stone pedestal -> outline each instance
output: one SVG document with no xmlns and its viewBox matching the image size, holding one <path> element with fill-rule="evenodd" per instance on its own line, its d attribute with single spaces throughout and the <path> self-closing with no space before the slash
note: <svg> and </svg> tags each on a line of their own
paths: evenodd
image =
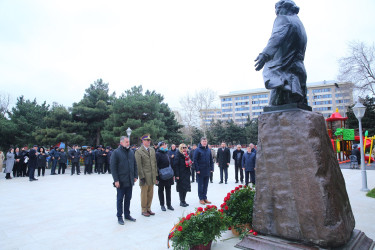
<svg viewBox="0 0 375 250">
<path fill-rule="evenodd" d="M 324 118 L 321 114 L 302 110 L 292 110 L 262 114 L 259 118 L 259 137 L 256 165 L 256 193 L 253 216 L 253 224 L 254 230 L 262 234 L 275 236 L 295 241 L 327 247 L 338 247 L 346 244 L 349 240 L 355 224 L 343 177 L 333 150 L 327 131 Z"/>
<path fill-rule="evenodd" d="M 254 250 L 252 249 L 271 250 L 317 250 L 328 249 L 316 246 L 310 245 L 305 245 L 300 243 L 271 236 L 265 236 L 259 235 L 256 237 L 249 235 L 244 238 L 241 242 L 235 245 L 236 248 Z M 364 233 L 359 230 L 354 229 L 354 230 L 348 243 L 340 247 L 336 248 L 328 248 L 331 250 L 373 250 L 375 246 L 375 242 L 371 239 L 367 237 Z"/>
</svg>

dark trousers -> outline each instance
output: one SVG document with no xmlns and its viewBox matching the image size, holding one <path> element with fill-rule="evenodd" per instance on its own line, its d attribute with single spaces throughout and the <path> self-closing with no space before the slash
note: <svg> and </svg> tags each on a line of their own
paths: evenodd
<svg viewBox="0 0 375 250">
<path fill-rule="evenodd" d="M 73 175 L 75 172 L 75 167 L 78 175 L 80 173 L 80 169 L 79 162 L 72 162 L 72 167 L 71 174 Z"/>
<path fill-rule="evenodd" d="M 223 172 L 225 176 L 225 182 L 227 182 L 228 176 L 228 166 L 226 165 L 224 166 L 220 166 L 220 181 L 223 182 Z"/>
<path fill-rule="evenodd" d="M 185 199 L 186 197 L 187 192 L 183 191 L 180 191 L 179 194 L 181 204 L 182 203 L 186 203 Z"/>
<path fill-rule="evenodd" d="M 193 183 L 195 181 L 196 173 L 195 169 L 191 168 L 191 174 Z"/>
<path fill-rule="evenodd" d="M 13 171 L 13 177 L 18 177 L 18 171 L 19 173 L 18 169 L 18 165 L 16 164 L 15 164 L 12 171 Z"/>
<path fill-rule="evenodd" d="M 213 172 L 211 172 L 210 175 L 210 181 L 212 184 L 213 180 Z"/>
<path fill-rule="evenodd" d="M 67 163 L 59 163 L 58 175 L 59 174 L 62 172 L 62 174 L 65 174 L 66 164 Z"/>
<path fill-rule="evenodd" d="M 205 176 L 197 175 L 198 189 L 198 195 L 200 200 L 206 200 L 207 198 L 207 191 L 209 179 L 209 176 Z"/>
<path fill-rule="evenodd" d="M 27 164 L 22 164 L 21 173 L 22 171 L 22 176 L 27 176 Z"/>
<path fill-rule="evenodd" d="M 255 171 L 245 171 L 245 184 L 247 185 L 251 182 L 254 186 L 255 184 Z M 249 174 L 250 176 L 251 179 L 249 181 Z"/>
<path fill-rule="evenodd" d="M 110 163 L 106 162 L 105 161 L 104 168 L 104 172 L 105 174 L 108 170 L 108 173 L 111 173 L 110 167 Z"/>
<path fill-rule="evenodd" d="M 158 195 L 161 207 L 165 205 L 164 196 L 164 190 L 165 188 L 166 196 L 166 202 L 167 206 L 171 206 L 171 185 L 164 185 L 159 182 L 158 189 Z"/>
<path fill-rule="evenodd" d="M 235 165 L 235 179 L 237 183 L 238 181 L 238 172 L 240 172 L 240 180 L 242 183 L 244 179 L 243 168 L 242 170 L 240 163 L 239 165 Z"/>
<path fill-rule="evenodd" d="M 97 170 L 98 174 L 103 173 L 103 162 L 99 162 L 97 163 L 98 167 L 97 165 Z"/>
<path fill-rule="evenodd" d="M 29 180 L 31 180 L 35 179 L 34 174 L 35 172 L 35 168 L 29 166 L 28 168 L 29 176 Z"/>
<path fill-rule="evenodd" d="M 52 174 L 57 174 L 55 172 L 58 161 L 56 158 L 52 161 L 51 175 Z"/>
<path fill-rule="evenodd" d="M 132 186 L 126 187 L 121 187 L 121 185 L 120 184 L 120 188 L 116 188 L 117 192 L 117 217 L 122 217 L 123 212 L 124 213 L 126 219 L 127 218 L 130 216 L 130 203 L 132 196 Z"/>
<path fill-rule="evenodd" d="M 42 171 L 42 175 L 44 176 L 45 175 L 45 171 L 46 167 L 38 167 L 38 175 L 39 177 Z"/>
<path fill-rule="evenodd" d="M 84 173 L 87 174 L 85 173 L 91 174 L 92 172 L 92 163 L 90 164 L 85 164 L 85 165 Z"/>
</svg>

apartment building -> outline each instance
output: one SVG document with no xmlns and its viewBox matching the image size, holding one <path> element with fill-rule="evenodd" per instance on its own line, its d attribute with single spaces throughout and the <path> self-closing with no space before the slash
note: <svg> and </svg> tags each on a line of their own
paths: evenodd
<svg viewBox="0 0 375 250">
<path fill-rule="evenodd" d="M 353 104 L 353 92 L 351 84 L 334 81 L 321 81 L 323 82 L 307 83 L 307 91 L 308 105 L 312 107 L 313 111 L 321 113 L 326 117 L 332 114 L 337 108 L 342 116 L 346 116 L 347 107 Z M 222 95 L 219 96 L 221 101 L 221 120 L 232 120 L 238 124 L 242 124 L 246 123 L 248 116 L 251 119 L 256 118 L 263 112 L 263 108 L 268 105 L 270 91 L 266 89 L 263 88 L 259 89 L 255 89 L 239 91 L 233 91 L 228 94 Z"/>
<path fill-rule="evenodd" d="M 221 120 L 221 109 L 203 109 L 200 111 L 201 115 L 201 125 L 209 126 L 212 122 L 216 122 L 217 120 Z"/>
</svg>

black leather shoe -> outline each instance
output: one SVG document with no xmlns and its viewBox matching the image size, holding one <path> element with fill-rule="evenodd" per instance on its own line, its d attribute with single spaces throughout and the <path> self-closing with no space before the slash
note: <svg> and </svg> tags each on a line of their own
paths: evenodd
<svg viewBox="0 0 375 250">
<path fill-rule="evenodd" d="M 33 181 L 38 181 L 38 179 L 34 178 Z"/>
<path fill-rule="evenodd" d="M 163 211 L 167 211 L 166 210 L 165 206 L 161 206 L 161 210 Z"/>
<path fill-rule="evenodd" d="M 168 209 L 173 211 L 175 209 L 171 206 L 167 206 Z"/>
<path fill-rule="evenodd" d="M 124 225 L 125 224 L 123 218 L 121 217 L 118 218 L 118 222 L 120 225 Z"/>
<path fill-rule="evenodd" d="M 222 184 L 224 182 L 220 181 L 219 184 Z"/>
<path fill-rule="evenodd" d="M 180 206 L 185 207 L 189 206 L 188 205 L 188 204 L 184 202 L 180 202 Z"/>
<path fill-rule="evenodd" d="M 238 181 L 234 182 L 237 183 L 238 183 Z"/>
<path fill-rule="evenodd" d="M 227 181 L 225 181 L 225 184 L 227 184 Z"/>
<path fill-rule="evenodd" d="M 125 219 L 133 222 L 136 222 L 136 219 L 135 219 L 129 215 L 128 217 L 125 217 Z"/>
</svg>

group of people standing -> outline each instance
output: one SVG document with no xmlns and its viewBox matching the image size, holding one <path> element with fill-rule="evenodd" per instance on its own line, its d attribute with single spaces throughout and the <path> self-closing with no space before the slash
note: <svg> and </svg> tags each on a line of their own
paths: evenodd
<svg viewBox="0 0 375 250">
<path fill-rule="evenodd" d="M 158 186 L 158 195 L 161 208 L 162 211 L 170 210 L 174 210 L 171 204 L 171 191 L 172 187 L 176 182 L 176 190 L 179 194 L 180 202 L 180 206 L 185 207 L 190 205 L 186 203 L 186 194 L 191 191 L 191 183 L 190 178 L 193 161 L 197 177 L 198 187 L 198 196 L 201 204 L 212 204 L 207 198 L 207 191 L 209 179 L 214 167 L 214 160 L 211 151 L 208 147 L 207 138 L 202 138 L 198 147 L 194 149 L 194 154 L 192 159 L 188 151 L 188 147 L 182 142 L 177 149 L 175 145 L 171 145 L 171 150 L 168 150 L 168 145 L 162 141 L 158 143 L 156 151 L 151 145 L 151 139 L 149 133 L 141 137 L 142 144 L 134 153 L 129 147 L 129 138 L 124 136 L 120 138 L 120 146 L 113 153 L 111 159 L 111 166 L 112 174 L 117 193 L 117 213 L 118 223 L 123 225 L 124 221 L 122 215 L 124 214 L 125 219 L 131 221 L 136 221 L 130 214 L 130 202 L 132 195 L 132 188 L 135 182 L 139 179 L 139 183 L 141 190 L 141 200 L 142 216 L 149 217 L 155 215 L 151 208 L 153 197 L 154 184 Z"/>
<path fill-rule="evenodd" d="M 13 177 L 24 177 L 28 176 L 30 181 L 34 181 L 39 180 L 34 177 L 35 171 L 37 169 L 38 176 L 45 176 L 45 171 L 49 160 L 51 164 L 51 175 L 64 174 L 68 164 L 68 160 L 70 160 L 72 166 L 71 175 L 75 174 L 80 175 L 80 161 L 83 157 L 84 166 L 84 174 L 92 174 L 94 163 L 95 163 L 94 172 L 100 174 L 111 173 L 110 164 L 110 160 L 112 152 L 111 148 L 109 147 L 98 146 L 96 150 L 92 150 L 90 146 L 83 152 L 75 145 L 66 153 L 64 148 L 55 147 L 47 153 L 44 147 L 39 147 L 35 144 L 29 151 L 26 146 L 20 149 L 11 147 L 5 155 L 0 150 L 0 168 L 2 171 L 3 161 L 5 160 L 6 165 L 5 169 L 6 179 L 12 179 L 11 174 L 13 171 Z M 58 166 L 58 171 L 56 174 L 56 169 Z"/>
</svg>

